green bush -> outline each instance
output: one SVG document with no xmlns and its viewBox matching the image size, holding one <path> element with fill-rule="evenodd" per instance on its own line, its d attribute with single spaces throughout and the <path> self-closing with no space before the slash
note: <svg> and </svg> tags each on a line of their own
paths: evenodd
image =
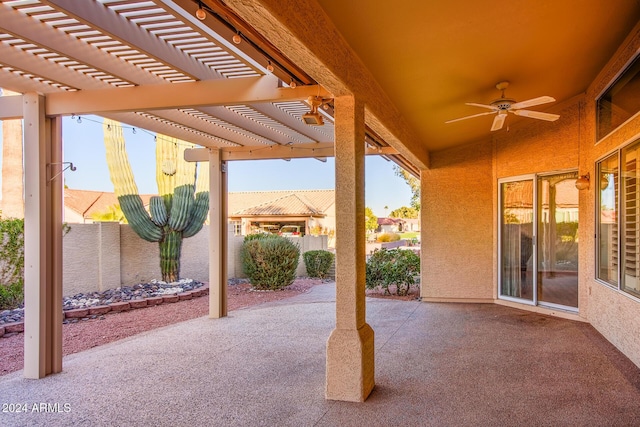
<svg viewBox="0 0 640 427">
<path fill-rule="evenodd" d="M 256 289 L 265 290 L 271 290 L 282 289 L 295 281 L 300 253 L 298 246 L 285 237 L 273 235 L 273 237 L 251 238 L 245 240 L 241 249 L 241 260 L 244 273 L 249 277 L 251 283 Z"/>
<path fill-rule="evenodd" d="M 22 304 L 23 300 L 24 255 L 24 220 L 12 218 L 6 219 L 0 218 L 0 310 L 11 309 L 15 308 Z"/>
<path fill-rule="evenodd" d="M 325 278 L 333 263 L 335 256 L 333 253 L 323 250 L 312 250 L 304 253 L 303 256 L 308 276 L 310 277 Z"/>
<path fill-rule="evenodd" d="M 15 283 L 8 285 L 0 285 L 0 310 L 10 310 L 19 307 L 23 302 L 24 296 L 23 281 L 20 277 Z"/>
<path fill-rule="evenodd" d="M 395 233 L 383 233 L 378 236 L 377 241 L 380 242 L 394 242 L 400 240 L 401 236 L 399 234 Z"/>
<path fill-rule="evenodd" d="M 420 273 L 420 258 L 414 251 L 402 249 L 383 249 L 375 250 L 366 263 L 366 288 L 373 289 L 380 287 L 385 290 L 385 294 L 390 294 L 389 286 L 396 285 L 396 295 L 407 295 L 411 287 L 416 284 L 415 277 Z"/>
<path fill-rule="evenodd" d="M 259 239 L 265 239 L 281 237 L 276 234 L 266 233 L 256 233 L 254 234 L 250 234 L 245 236 L 243 242 L 246 242 Z"/>
</svg>

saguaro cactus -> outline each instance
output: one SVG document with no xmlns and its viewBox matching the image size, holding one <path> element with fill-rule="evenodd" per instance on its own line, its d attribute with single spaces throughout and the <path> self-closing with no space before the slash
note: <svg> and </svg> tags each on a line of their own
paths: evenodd
<svg viewBox="0 0 640 427">
<path fill-rule="evenodd" d="M 137 188 L 128 158 L 122 128 L 118 122 L 105 119 L 103 123 L 104 139 L 108 166 L 112 183 L 121 208 L 131 227 L 140 237 L 148 241 L 159 243 L 162 280 L 166 282 L 173 282 L 179 280 L 182 239 L 193 236 L 201 230 L 208 213 L 209 203 L 209 172 L 208 167 L 197 168 L 196 163 L 184 161 L 184 150 L 194 145 L 163 135 L 156 135 L 156 179 L 160 196 L 152 196 L 150 200 L 149 213 L 145 209 Z"/>
</svg>

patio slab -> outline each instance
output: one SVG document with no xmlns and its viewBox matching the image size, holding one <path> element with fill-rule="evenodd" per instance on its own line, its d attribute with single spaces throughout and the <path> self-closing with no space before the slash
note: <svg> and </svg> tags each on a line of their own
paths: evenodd
<svg viewBox="0 0 640 427">
<path fill-rule="evenodd" d="M 490 304 L 443 304 L 367 299 L 367 319 L 376 332 L 376 387 L 365 404 L 324 400 L 325 348 L 327 339 L 335 323 L 334 283 L 315 286 L 312 292 L 287 300 L 232 312 L 226 319 L 198 318 L 65 357 L 63 373 L 40 380 L 24 380 L 20 371 L 0 378 L 0 425 L 20 426 L 119 425 L 181 426 L 214 425 L 237 426 L 357 426 L 418 425 L 422 426 L 637 425 L 640 420 L 640 371 L 589 325 Z M 28 411 L 16 413 L 17 404 Z"/>
</svg>

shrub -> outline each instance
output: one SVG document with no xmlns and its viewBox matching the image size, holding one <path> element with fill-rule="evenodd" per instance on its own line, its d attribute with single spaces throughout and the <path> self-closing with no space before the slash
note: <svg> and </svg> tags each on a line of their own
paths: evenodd
<svg viewBox="0 0 640 427">
<path fill-rule="evenodd" d="M 366 263 L 366 288 L 371 289 L 378 287 L 384 288 L 385 294 L 390 294 L 389 286 L 396 285 L 396 295 L 407 295 L 411 287 L 416 284 L 415 280 L 415 276 L 419 274 L 420 268 L 420 257 L 411 250 L 397 249 L 382 249 L 376 249 Z"/>
<path fill-rule="evenodd" d="M 249 278 L 251 283 L 256 289 L 265 290 L 272 290 L 281 289 L 291 284 L 295 279 L 300 253 L 298 246 L 285 237 L 274 235 L 270 238 L 265 233 L 264 237 L 256 237 L 246 238 L 241 249 L 241 258 L 243 271 Z"/>
<path fill-rule="evenodd" d="M 383 233 L 378 236 L 377 241 L 380 242 L 392 242 L 400 240 L 401 236 L 399 234 L 395 233 Z"/>
<path fill-rule="evenodd" d="M 249 241 L 260 239 L 264 239 L 275 238 L 280 237 L 276 234 L 266 233 L 257 233 L 253 234 L 249 234 L 245 236 L 243 242 L 245 243 Z"/>
<path fill-rule="evenodd" d="M 9 285 L 0 285 L 0 310 L 10 310 L 18 307 L 22 305 L 24 297 L 24 293 L 23 282 L 22 277 L 15 282 Z"/>
<path fill-rule="evenodd" d="M 24 220 L 11 218 L 7 219 L 0 218 L 0 310 L 11 309 L 16 308 L 22 304 L 23 300 L 24 255 Z"/>
<path fill-rule="evenodd" d="M 304 253 L 303 256 L 307 272 L 310 277 L 325 278 L 333 263 L 335 256 L 333 253 L 323 250 L 312 250 Z"/>
</svg>

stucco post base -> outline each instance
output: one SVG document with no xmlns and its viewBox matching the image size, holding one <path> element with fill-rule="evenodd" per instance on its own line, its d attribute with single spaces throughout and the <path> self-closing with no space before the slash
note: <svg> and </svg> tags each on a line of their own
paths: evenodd
<svg viewBox="0 0 640 427">
<path fill-rule="evenodd" d="M 329 337 L 327 345 L 326 378 L 326 398 L 332 400 L 359 402 L 365 401 L 375 386 L 374 343 L 374 331 L 366 322 L 360 329 L 334 329 Z"/>
</svg>

